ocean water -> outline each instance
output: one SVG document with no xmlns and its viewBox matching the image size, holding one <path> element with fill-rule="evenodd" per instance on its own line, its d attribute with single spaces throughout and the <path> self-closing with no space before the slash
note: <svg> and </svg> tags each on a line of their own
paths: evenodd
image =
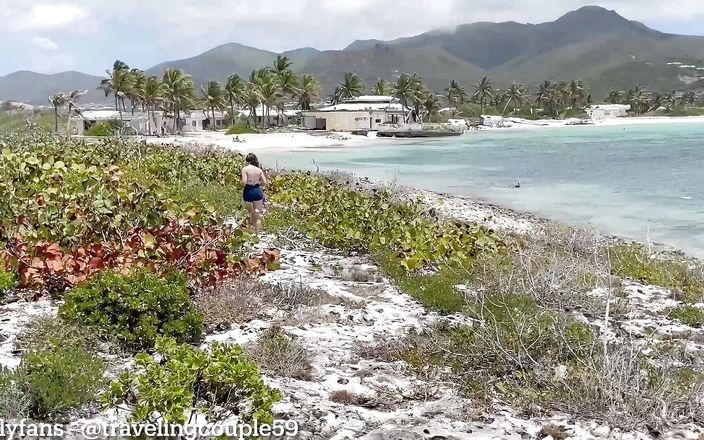
<svg viewBox="0 0 704 440">
<path fill-rule="evenodd" d="M 477 132 L 457 138 L 426 140 L 372 142 L 368 145 L 320 150 L 263 153 L 259 156 L 268 167 L 315 169 L 314 161 L 321 170 L 343 170 L 376 179 L 394 180 L 401 184 L 476 198 L 520 210 L 636 240 L 662 243 L 685 251 L 694 256 L 704 257 L 704 123 L 663 124 L 617 126 L 595 126 Z"/>
</svg>

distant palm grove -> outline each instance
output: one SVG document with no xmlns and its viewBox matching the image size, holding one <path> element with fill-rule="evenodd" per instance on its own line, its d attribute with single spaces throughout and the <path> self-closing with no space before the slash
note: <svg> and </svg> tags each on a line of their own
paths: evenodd
<svg viewBox="0 0 704 440">
<path fill-rule="evenodd" d="M 399 100 L 418 121 L 443 122 L 453 117 L 476 118 L 486 115 L 516 116 L 533 119 L 546 118 L 583 117 L 585 108 L 594 102 L 587 85 L 579 80 L 555 82 L 547 80 L 533 88 L 515 82 L 505 89 L 497 88 L 489 77 L 484 77 L 468 89 L 453 79 L 440 94 L 428 88 L 419 74 L 402 73 L 393 82 L 381 78 L 373 84 L 366 85 L 356 73 L 347 72 L 329 97 L 324 97 L 317 79 L 311 74 L 295 75 L 292 69 L 292 63 L 286 56 L 278 56 L 273 65 L 252 71 L 247 79 L 233 73 L 223 83 L 213 80 L 197 89 L 190 75 L 181 70 L 167 69 L 162 77 L 148 76 L 141 70 L 131 68 L 124 62 L 117 60 L 98 87 L 103 90 L 106 97 L 112 97 L 121 120 L 124 112 L 134 113 L 137 108 L 149 114 L 151 120 L 157 111 L 173 117 L 175 131 L 181 131 L 182 113 L 197 109 L 215 118 L 215 111 L 227 111 L 230 124 L 237 124 L 241 108 L 249 115 L 243 123 L 257 127 L 258 116 L 262 127 L 271 126 L 271 110 L 282 113 L 286 107 L 307 110 L 327 102 L 336 104 L 364 94 L 392 96 Z M 652 92 L 636 86 L 626 91 L 615 90 L 597 102 L 630 105 L 632 114 L 643 114 L 657 110 L 684 113 L 698 101 L 695 93 Z M 69 113 L 78 112 L 78 96 L 75 92 L 69 95 L 57 94 L 49 98 L 55 114 L 55 131 L 59 128 L 58 115 L 60 107 L 68 106 Z M 278 124 L 283 118 L 276 118 Z"/>
</svg>

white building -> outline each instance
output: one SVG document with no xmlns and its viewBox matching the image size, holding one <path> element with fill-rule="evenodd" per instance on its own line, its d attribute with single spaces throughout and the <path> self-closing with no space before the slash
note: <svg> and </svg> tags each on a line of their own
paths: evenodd
<svg viewBox="0 0 704 440">
<path fill-rule="evenodd" d="M 409 112 L 409 108 L 404 109 L 398 99 L 390 96 L 360 96 L 345 101 L 345 102 L 316 110 L 304 111 L 302 115 L 302 124 L 305 128 L 332 131 L 372 131 L 377 130 L 381 124 L 399 124 L 404 122 L 404 114 Z"/>
<path fill-rule="evenodd" d="M 588 116 L 593 120 L 612 119 L 620 117 L 625 117 L 630 109 L 630 105 L 618 104 L 602 104 L 600 105 L 593 105 L 586 109 Z"/>
</svg>

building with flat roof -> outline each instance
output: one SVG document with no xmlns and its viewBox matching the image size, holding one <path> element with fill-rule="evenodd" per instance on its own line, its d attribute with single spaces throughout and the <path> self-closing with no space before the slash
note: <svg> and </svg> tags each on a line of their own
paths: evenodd
<svg viewBox="0 0 704 440">
<path fill-rule="evenodd" d="M 375 131 L 383 124 L 402 124 L 405 116 L 410 110 L 402 105 L 398 99 L 390 96 L 359 96 L 337 104 L 315 110 L 302 112 L 302 125 L 307 129 L 312 129 L 334 131 Z"/>
<path fill-rule="evenodd" d="M 631 109 L 630 105 L 618 104 L 602 104 L 598 105 L 591 105 L 586 111 L 589 117 L 594 120 L 611 119 L 621 117 L 627 117 L 627 112 Z"/>
</svg>

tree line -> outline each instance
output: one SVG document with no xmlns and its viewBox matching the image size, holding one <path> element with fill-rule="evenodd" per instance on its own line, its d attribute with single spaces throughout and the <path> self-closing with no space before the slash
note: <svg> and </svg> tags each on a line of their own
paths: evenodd
<svg viewBox="0 0 704 440">
<path fill-rule="evenodd" d="M 247 79 L 233 72 L 224 83 L 210 81 L 197 91 L 191 76 L 179 69 L 167 69 L 162 77 L 146 75 L 142 70 L 131 68 L 123 61 L 117 60 L 99 85 L 107 97 L 113 97 L 115 109 L 120 115 L 120 124 L 124 126 L 123 113 L 140 108 L 148 114 L 149 132 L 157 111 L 163 111 L 174 116 L 174 131 L 182 131 L 182 112 L 196 108 L 201 109 L 215 120 L 215 112 L 229 110 L 230 121 L 234 124 L 238 108 L 247 109 L 256 126 L 258 109 L 263 108 L 262 126 L 269 126 L 271 119 L 270 110 L 275 108 L 282 113 L 286 105 L 295 102 L 298 109 L 307 110 L 322 97 L 320 84 L 312 74 L 296 75 L 292 69 L 292 61 L 284 56 L 278 56 L 272 66 L 252 71 Z M 472 86 L 470 92 L 454 79 L 443 89 L 444 95 L 438 95 L 426 85 L 420 75 L 404 73 L 393 81 L 379 79 L 369 88 L 357 73 L 347 72 L 334 89 L 329 99 L 334 105 L 364 94 L 391 96 L 397 98 L 403 106 L 405 114 L 408 108 L 413 120 L 438 120 L 443 105 L 447 105 L 451 116 L 470 117 L 488 113 L 557 117 L 571 110 L 580 111 L 592 102 L 591 92 L 583 81 L 544 81 L 531 92 L 526 85 L 514 82 L 505 89 L 497 88 L 491 79 L 485 76 Z M 604 100 L 609 103 L 629 104 L 636 114 L 645 113 L 664 105 L 670 107 L 696 103 L 696 94 L 689 92 L 677 97 L 675 92 L 651 93 L 637 86 L 627 91 L 612 91 Z M 58 109 L 68 104 L 70 113 L 78 110 L 77 101 L 83 93 L 75 92 L 69 95 L 57 94 L 49 98 L 55 113 L 55 129 L 58 130 Z"/>
<path fill-rule="evenodd" d="M 660 91 L 651 92 L 639 86 L 636 86 L 626 91 L 618 90 L 612 90 L 605 99 L 608 103 L 630 105 L 633 112 L 637 114 L 641 114 L 656 110 L 663 107 L 667 110 L 671 110 L 677 106 L 686 107 L 697 103 L 697 95 L 693 92 L 684 92 L 679 94 L 675 91 L 659 92 Z"/>
</svg>

